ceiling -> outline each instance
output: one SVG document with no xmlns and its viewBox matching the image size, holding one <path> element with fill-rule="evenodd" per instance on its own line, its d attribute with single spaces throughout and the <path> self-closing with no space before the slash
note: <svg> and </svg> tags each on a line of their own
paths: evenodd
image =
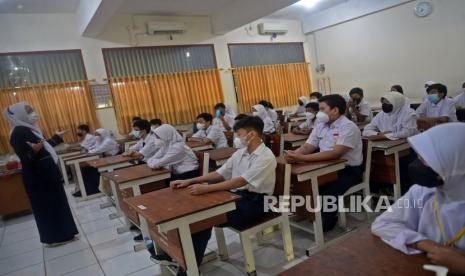
<svg viewBox="0 0 465 276">
<path fill-rule="evenodd" d="M 272 14 L 268 16 L 269 18 L 284 19 L 302 19 L 302 18 L 312 14 L 323 10 L 340 4 L 349 1 L 347 0 L 312 0 L 317 2 L 312 8 L 308 8 L 298 3 L 291 5 Z"/>
<path fill-rule="evenodd" d="M 142 0 L 126 0 L 120 8 L 118 13 L 137 14 L 166 15 L 195 16 L 208 16 L 221 9 L 235 1 L 233 0 L 158 0 L 154 1 Z"/>
<path fill-rule="evenodd" d="M 76 10 L 79 0 L 0 0 L 0 13 L 72 13 Z"/>
</svg>

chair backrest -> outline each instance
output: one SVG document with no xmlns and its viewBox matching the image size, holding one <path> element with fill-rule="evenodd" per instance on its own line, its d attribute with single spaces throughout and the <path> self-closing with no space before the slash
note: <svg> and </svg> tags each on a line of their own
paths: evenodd
<svg viewBox="0 0 465 276">
<path fill-rule="evenodd" d="M 273 153 L 276 157 L 280 156 L 281 146 L 281 134 L 274 133 L 272 134 L 266 134 L 264 135 L 264 139 L 265 145 L 266 145 L 271 149 Z"/>
<path fill-rule="evenodd" d="M 227 141 L 229 147 L 233 147 L 234 145 L 233 140 L 234 142 L 234 132 L 232 131 L 225 131 L 224 133 L 227 140 Z"/>
</svg>

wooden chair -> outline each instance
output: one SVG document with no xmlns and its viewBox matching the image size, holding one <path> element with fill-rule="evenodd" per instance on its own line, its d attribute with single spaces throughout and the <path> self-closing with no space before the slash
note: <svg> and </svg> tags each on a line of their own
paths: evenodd
<svg viewBox="0 0 465 276">
<path fill-rule="evenodd" d="M 283 147 L 281 146 L 283 142 L 282 140 L 282 136 L 281 134 L 273 133 L 271 134 L 264 134 L 264 141 L 267 146 L 272 150 L 273 154 L 277 157 L 281 155 L 281 150 Z"/>
<path fill-rule="evenodd" d="M 261 239 L 262 233 L 265 229 L 279 225 L 282 232 L 282 236 L 284 245 L 285 258 L 289 261 L 294 259 L 293 247 L 289 221 L 287 212 L 268 212 L 262 219 L 248 225 L 238 228 L 229 227 L 229 228 L 240 235 L 240 236 L 245 262 L 245 268 L 248 275 L 256 275 L 256 272 L 252 247 L 250 238 L 254 235 L 257 235 L 257 241 Z M 275 189 L 273 195 L 279 198 L 288 198 L 290 193 L 291 165 L 289 164 L 279 164 L 278 162 L 276 170 L 276 180 Z M 223 228 L 215 227 L 215 233 L 218 245 L 219 255 L 222 260 L 228 260 L 228 253 L 223 230 Z"/>
</svg>

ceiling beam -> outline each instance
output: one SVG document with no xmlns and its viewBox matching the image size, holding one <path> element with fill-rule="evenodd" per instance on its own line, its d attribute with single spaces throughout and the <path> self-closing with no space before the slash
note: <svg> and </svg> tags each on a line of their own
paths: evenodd
<svg viewBox="0 0 465 276">
<path fill-rule="evenodd" d="M 83 36 L 92 37 L 97 37 L 102 31 L 106 24 L 118 10 L 125 0 L 81 0 L 79 4 L 76 12 L 80 34 Z"/>
<path fill-rule="evenodd" d="M 217 35 L 221 35 L 261 18 L 269 15 L 278 10 L 282 9 L 299 1 L 300 0 L 253 0 L 255 1 L 247 0 L 236 0 L 224 7 L 219 11 L 218 11 L 211 15 L 212 21 L 213 33 Z"/>
</svg>

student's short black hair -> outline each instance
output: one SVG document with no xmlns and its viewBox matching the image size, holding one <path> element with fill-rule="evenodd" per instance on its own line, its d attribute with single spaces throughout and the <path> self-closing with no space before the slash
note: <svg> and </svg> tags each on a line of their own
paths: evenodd
<svg viewBox="0 0 465 276">
<path fill-rule="evenodd" d="M 133 127 L 137 127 L 141 130 L 145 130 L 147 134 L 148 133 L 150 132 L 151 128 L 149 121 L 143 119 L 136 121 L 133 123 Z"/>
<path fill-rule="evenodd" d="M 427 88 L 427 93 L 431 93 L 429 92 L 434 89 L 438 91 L 440 93 L 444 94 L 445 97 L 447 94 L 447 87 L 445 85 L 438 83 L 432 85 Z"/>
<path fill-rule="evenodd" d="M 332 94 L 330 95 L 326 95 L 319 99 L 319 103 L 324 102 L 332 109 L 336 107 L 338 108 L 340 115 L 345 114 L 346 110 L 346 106 L 347 104 L 345 98 L 338 94 Z"/>
<path fill-rule="evenodd" d="M 132 122 L 134 122 L 143 119 L 140 117 L 136 116 L 132 118 Z"/>
<path fill-rule="evenodd" d="M 391 87 L 391 91 L 393 89 L 402 94 L 404 94 L 403 89 L 401 85 L 394 85 Z"/>
<path fill-rule="evenodd" d="M 213 118 L 213 116 L 209 113 L 202 113 L 198 115 L 197 118 L 198 119 L 202 118 L 203 119 L 208 122 L 212 122 Z"/>
<path fill-rule="evenodd" d="M 77 129 L 80 130 L 84 131 L 88 133 L 90 132 L 90 129 L 88 125 L 86 124 L 82 124 L 78 126 Z"/>
<path fill-rule="evenodd" d="M 320 110 L 319 109 L 319 104 L 316 102 L 310 102 L 304 107 L 309 108 L 310 108 L 316 111 Z"/>
<path fill-rule="evenodd" d="M 362 97 L 363 97 L 363 90 L 361 88 L 357 87 L 353 88 L 352 88 L 349 93 L 350 96 L 354 95 L 352 94 L 357 94 Z"/>
<path fill-rule="evenodd" d="M 162 123 L 161 119 L 155 118 L 157 119 L 153 119 L 149 121 L 150 125 L 162 125 Z"/>
<path fill-rule="evenodd" d="M 226 107 L 224 103 L 217 103 L 214 108 L 216 110 L 220 108 L 224 108 L 225 110 Z"/>
<path fill-rule="evenodd" d="M 255 116 L 246 116 L 234 124 L 233 130 L 236 132 L 240 129 L 244 129 L 248 131 L 255 130 L 261 138 L 263 134 L 264 124 L 263 120 L 259 117 Z"/>
<path fill-rule="evenodd" d="M 323 96 L 322 93 L 318 92 L 312 92 L 311 94 L 310 92 L 310 97 L 317 97 L 315 98 L 319 99 Z"/>
<path fill-rule="evenodd" d="M 233 119 L 236 121 L 238 121 L 246 117 L 249 117 L 249 115 L 242 113 L 240 114 L 239 114 Z"/>
<path fill-rule="evenodd" d="M 258 104 L 259 104 L 265 107 L 265 108 L 269 107 L 269 102 L 265 100 L 260 100 Z"/>
</svg>

